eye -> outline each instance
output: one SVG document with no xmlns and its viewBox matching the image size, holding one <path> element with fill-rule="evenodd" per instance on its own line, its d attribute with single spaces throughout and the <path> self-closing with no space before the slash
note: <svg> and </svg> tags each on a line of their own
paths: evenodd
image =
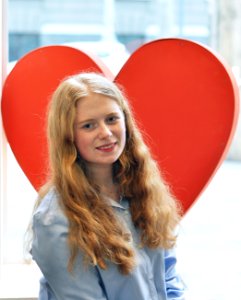
<svg viewBox="0 0 241 300">
<path fill-rule="evenodd" d="M 94 128 L 94 123 L 87 123 L 83 125 L 82 128 L 85 129 L 89 130 Z"/>
<path fill-rule="evenodd" d="M 112 124 L 116 122 L 119 118 L 119 116 L 111 116 L 106 119 L 106 120 L 108 124 Z"/>
</svg>

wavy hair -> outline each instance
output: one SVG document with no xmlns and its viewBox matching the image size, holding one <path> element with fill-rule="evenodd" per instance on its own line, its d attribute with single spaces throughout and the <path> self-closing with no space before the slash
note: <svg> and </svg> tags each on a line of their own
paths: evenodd
<svg viewBox="0 0 241 300">
<path fill-rule="evenodd" d="M 146 246 L 153 249 L 160 247 L 167 248 L 173 247 L 176 241 L 175 228 L 180 218 L 178 203 L 171 194 L 161 175 L 158 167 L 143 139 L 140 131 L 137 126 L 129 105 L 121 88 L 116 84 L 97 73 L 81 73 L 64 79 L 53 94 L 48 110 L 47 131 L 49 151 L 49 181 L 39 192 L 39 202 L 53 185 L 60 196 L 61 204 L 70 224 L 68 238 L 70 250 L 69 268 L 70 272 L 78 251 L 83 251 L 86 263 L 98 264 L 103 269 L 107 269 L 107 260 L 117 264 L 121 273 L 128 275 L 135 265 L 135 255 L 127 233 L 117 219 L 111 207 L 102 199 L 98 189 L 87 175 L 84 162 L 79 155 L 74 142 L 74 124 L 77 102 L 91 93 L 104 95 L 116 101 L 124 114 L 126 127 L 126 144 L 123 152 L 119 158 L 113 165 L 113 176 L 120 186 L 122 195 L 128 198 L 130 203 L 130 210 L 134 226 L 140 230 L 142 247 Z"/>
</svg>

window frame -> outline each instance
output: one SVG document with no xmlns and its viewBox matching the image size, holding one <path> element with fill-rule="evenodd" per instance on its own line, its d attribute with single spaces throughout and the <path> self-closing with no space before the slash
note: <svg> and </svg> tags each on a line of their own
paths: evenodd
<svg viewBox="0 0 241 300">
<path fill-rule="evenodd" d="M 7 144 L 5 134 L 3 128 L 2 121 L 0 127 L 0 264 L 4 263 L 3 262 L 3 233 L 5 221 L 5 214 L 4 214 L 6 202 L 6 193 L 7 181 L 6 183 L 7 178 L 6 174 L 7 170 L 7 163 L 6 146 Z M 2 91 L 3 84 L 5 79 L 7 75 L 8 49 L 7 26 L 7 0 L 2 0 L 0 8 L 0 49 L 1 47 L 0 66 L 1 70 L 0 77 L 0 86 Z"/>
</svg>

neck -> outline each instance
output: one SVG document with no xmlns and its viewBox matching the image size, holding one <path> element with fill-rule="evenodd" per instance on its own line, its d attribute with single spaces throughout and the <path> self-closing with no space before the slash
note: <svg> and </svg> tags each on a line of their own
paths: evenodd
<svg viewBox="0 0 241 300">
<path fill-rule="evenodd" d="M 120 195 L 119 188 L 118 184 L 114 183 L 112 166 L 106 166 L 100 167 L 90 166 L 92 167 L 88 167 L 88 175 L 91 179 L 91 181 L 95 183 L 100 189 L 100 193 L 104 196 L 108 197 L 114 200 L 119 201 Z"/>
</svg>

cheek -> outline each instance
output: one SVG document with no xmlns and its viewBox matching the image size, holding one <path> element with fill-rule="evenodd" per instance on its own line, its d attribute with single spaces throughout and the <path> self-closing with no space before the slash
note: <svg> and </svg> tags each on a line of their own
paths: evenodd
<svg viewBox="0 0 241 300">
<path fill-rule="evenodd" d="M 74 139 L 74 140 L 76 147 L 80 154 L 85 153 L 89 145 L 89 143 L 88 139 L 80 134 L 75 134 Z"/>
</svg>

